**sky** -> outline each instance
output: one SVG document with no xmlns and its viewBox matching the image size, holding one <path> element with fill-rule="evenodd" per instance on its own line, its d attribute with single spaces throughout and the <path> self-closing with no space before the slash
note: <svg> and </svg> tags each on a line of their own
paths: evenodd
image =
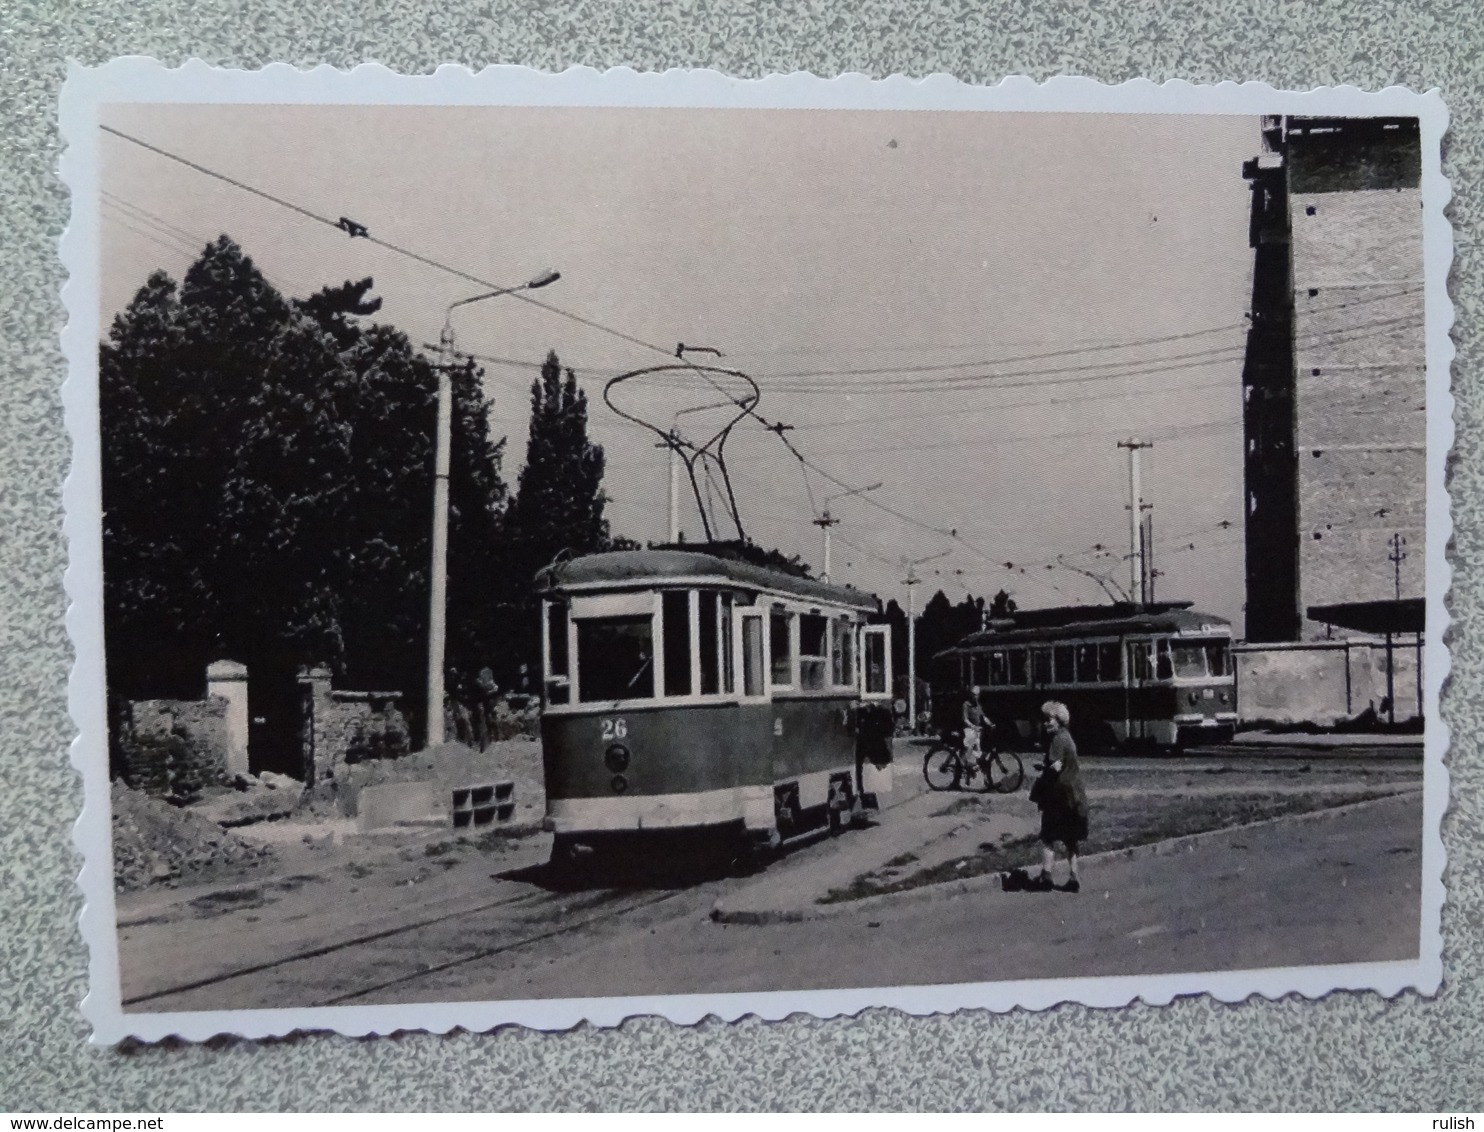
<svg viewBox="0 0 1484 1132">
<path fill-rule="evenodd" d="M 667 457 L 654 436 L 606 407 L 603 386 L 616 374 L 672 361 L 676 342 L 721 351 L 692 359 L 748 373 L 762 390 L 758 408 L 822 474 L 805 468 L 776 436 L 750 420 L 734 429 L 725 451 L 747 536 L 822 565 L 820 511 L 833 516 L 832 578 L 905 602 L 906 563 L 919 559 L 919 603 L 940 587 L 953 599 L 1006 589 L 1025 607 L 1107 600 L 1105 586 L 1129 586 L 1128 455 L 1116 442 L 1140 437 L 1143 501 L 1153 505 L 1158 599 L 1181 599 L 1240 624 L 1243 604 L 1241 366 L 1252 266 L 1242 162 L 1259 151 L 1255 117 L 1069 115 L 1043 113 L 431 107 L 106 106 L 103 123 L 325 218 L 351 217 L 381 240 L 500 287 L 557 269 L 561 280 L 533 295 L 565 316 L 507 296 L 458 308 L 450 318 L 458 349 L 484 356 L 496 434 L 509 437 L 505 473 L 512 485 L 523 461 L 530 381 L 551 349 L 589 393 L 592 438 L 606 449 L 612 530 L 644 542 L 667 537 Z M 403 329 L 415 344 L 436 343 L 449 305 L 485 287 L 361 239 L 107 133 L 101 143 L 101 293 L 105 326 L 157 267 L 178 279 L 206 242 L 225 232 L 290 296 L 370 275 L 384 304 L 375 318 Z M 627 380 L 613 395 L 624 412 L 699 441 L 726 423 L 729 408 L 673 414 L 722 399 L 699 374 Z M 681 524 L 693 541 L 701 529 L 687 488 Z M 842 487 L 881 487 L 834 500 Z"/>
</svg>

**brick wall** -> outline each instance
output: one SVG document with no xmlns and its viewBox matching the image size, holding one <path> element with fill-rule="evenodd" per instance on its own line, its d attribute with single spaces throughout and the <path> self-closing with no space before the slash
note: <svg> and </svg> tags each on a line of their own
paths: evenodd
<svg viewBox="0 0 1484 1132">
<path fill-rule="evenodd" d="M 164 700 L 133 701 L 127 705 L 120 721 L 119 745 L 123 776 L 130 785 L 151 794 L 191 793 L 226 781 L 228 760 L 227 701 L 217 696 L 198 701 Z"/>
<path fill-rule="evenodd" d="M 1295 193 L 1291 196 L 1294 308 L 1295 427 L 1298 467 L 1299 607 L 1354 601 L 1383 600 L 1397 596 L 1390 538 L 1400 533 L 1408 542 L 1401 568 L 1401 596 L 1420 596 L 1424 588 L 1425 470 L 1425 373 L 1420 192 L 1411 188 Z M 1323 637 L 1324 627 L 1305 621 L 1303 637 Z"/>
</svg>

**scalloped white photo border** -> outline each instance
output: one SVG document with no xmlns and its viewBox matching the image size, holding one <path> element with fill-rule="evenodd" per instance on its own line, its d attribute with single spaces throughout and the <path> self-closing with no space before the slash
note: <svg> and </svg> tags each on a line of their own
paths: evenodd
<svg viewBox="0 0 1484 1132">
<path fill-rule="evenodd" d="M 1226 1002 L 1298 994 L 1314 999 L 1336 990 L 1436 994 L 1443 979 L 1441 924 L 1445 855 L 1440 826 L 1448 802 L 1447 731 L 1438 706 L 1449 672 L 1447 595 L 1452 574 L 1446 555 L 1452 527 L 1444 472 L 1455 434 L 1450 380 L 1452 308 L 1446 285 L 1453 254 L 1452 228 L 1443 211 L 1451 196 L 1439 155 L 1449 116 L 1437 90 L 1419 94 L 1397 86 L 1370 93 L 1351 86 L 1284 92 L 1262 83 L 1201 85 L 1136 80 L 1112 87 L 1083 78 L 1008 78 L 994 86 L 972 86 L 946 75 L 875 80 L 854 73 L 826 80 L 803 72 L 743 81 L 711 71 L 638 72 L 576 68 L 554 75 L 520 67 L 440 67 L 431 75 L 407 76 L 370 63 L 345 71 L 322 65 L 306 71 L 278 63 L 254 72 L 219 69 L 196 61 L 171 69 L 144 57 L 126 57 L 92 69 L 72 63 L 60 100 L 60 124 L 66 147 L 59 167 L 73 203 L 59 252 L 69 275 L 62 293 L 68 319 L 61 338 L 68 369 L 61 393 L 74 453 L 63 493 L 69 553 L 67 627 L 77 655 L 68 686 L 69 710 L 77 730 L 70 757 L 83 782 L 84 804 L 72 837 L 84 861 L 78 880 L 84 899 L 79 925 L 90 950 L 89 990 L 81 1005 L 96 1044 L 177 1037 L 198 1042 L 224 1033 L 257 1038 L 302 1030 L 329 1030 L 357 1036 L 405 1030 L 486 1030 L 511 1023 L 550 1031 L 587 1023 L 610 1027 L 636 1015 L 657 1015 L 681 1024 L 754 1015 L 771 1021 L 802 1012 L 825 1018 L 883 1006 L 921 1015 L 971 1008 L 1040 1010 L 1065 1002 L 1101 1007 L 1167 1003 L 1177 996 L 1207 994 Z M 1420 119 L 1423 159 L 1427 449 L 1424 794 L 1419 959 L 1409 961 L 1155 975 L 828 990 L 128 1014 L 122 1009 L 113 882 L 105 700 L 97 366 L 100 335 L 98 128 L 100 106 L 122 102 L 852 109 L 1211 115 L 1409 116 Z"/>
</svg>

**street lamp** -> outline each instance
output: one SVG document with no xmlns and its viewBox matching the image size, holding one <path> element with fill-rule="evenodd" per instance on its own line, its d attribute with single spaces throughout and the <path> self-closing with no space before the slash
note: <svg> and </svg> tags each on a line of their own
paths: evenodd
<svg viewBox="0 0 1484 1132">
<path fill-rule="evenodd" d="M 547 271 L 520 285 L 493 290 L 456 301 L 448 305 L 439 342 L 438 386 L 430 598 L 428 661 L 427 747 L 438 745 L 444 741 L 444 664 L 446 647 L 447 561 L 451 432 L 451 388 L 450 373 L 454 351 L 454 335 L 451 320 L 454 309 L 480 301 L 549 285 L 561 278 L 557 271 Z"/>
<path fill-rule="evenodd" d="M 952 551 L 946 550 L 940 553 L 909 562 L 904 562 L 907 568 L 907 575 L 903 582 L 908 588 L 908 598 L 909 602 L 907 619 L 909 658 L 908 713 L 911 733 L 916 735 L 917 727 L 916 698 L 916 652 L 915 629 L 915 586 L 923 580 L 915 575 L 915 567 L 947 556 Z"/>
<path fill-rule="evenodd" d="M 814 525 L 820 526 L 823 532 L 823 565 L 821 580 L 828 581 L 831 573 L 831 528 L 841 522 L 830 515 L 829 504 L 835 500 L 863 494 L 881 488 L 884 483 L 878 482 L 871 485 L 845 491 L 826 497 L 821 517 L 813 520 Z"/>
</svg>

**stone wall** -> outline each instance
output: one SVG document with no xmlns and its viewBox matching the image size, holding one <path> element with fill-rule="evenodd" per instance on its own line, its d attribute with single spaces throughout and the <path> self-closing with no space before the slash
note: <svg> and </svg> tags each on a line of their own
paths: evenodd
<svg viewBox="0 0 1484 1132">
<path fill-rule="evenodd" d="M 1388 722 L 1385 642 L 1350 640 L 1239 646 L 1233 649 L 1237 684 L 1239 717 L 1242 724 L 1311 725 L 1329 727 L 1367 719 Z M 1392 666 L 1396 722 L 1400 724 L 1418 718 L 1417 689 L 1418 657 L 1415 641 L 1393 644 Z"/>
<path fill-rule="evenodd" d="M 145 700 L 128 703 L 118 722 L 122 775 L 129 785 L 152 795 L 193 794 L 205 787 L 224 784 L 228 778 L 229 742 L 227 719 L 229 702 L 223 697 L 209 697 L 203 700 Z"/>
<path fill-rule="evenodd" d="M 406 756 L 411 748 L 408 724 L 397 705 L 401 692 L 336 691 L 332 688 L 330 670 L 319 667 L 304 671 L 299 677 L 303 706 L 304 779 L 307 786 L 324 786 L 344 776 L 344 767 L 360 762 Z"/>
</svg>

